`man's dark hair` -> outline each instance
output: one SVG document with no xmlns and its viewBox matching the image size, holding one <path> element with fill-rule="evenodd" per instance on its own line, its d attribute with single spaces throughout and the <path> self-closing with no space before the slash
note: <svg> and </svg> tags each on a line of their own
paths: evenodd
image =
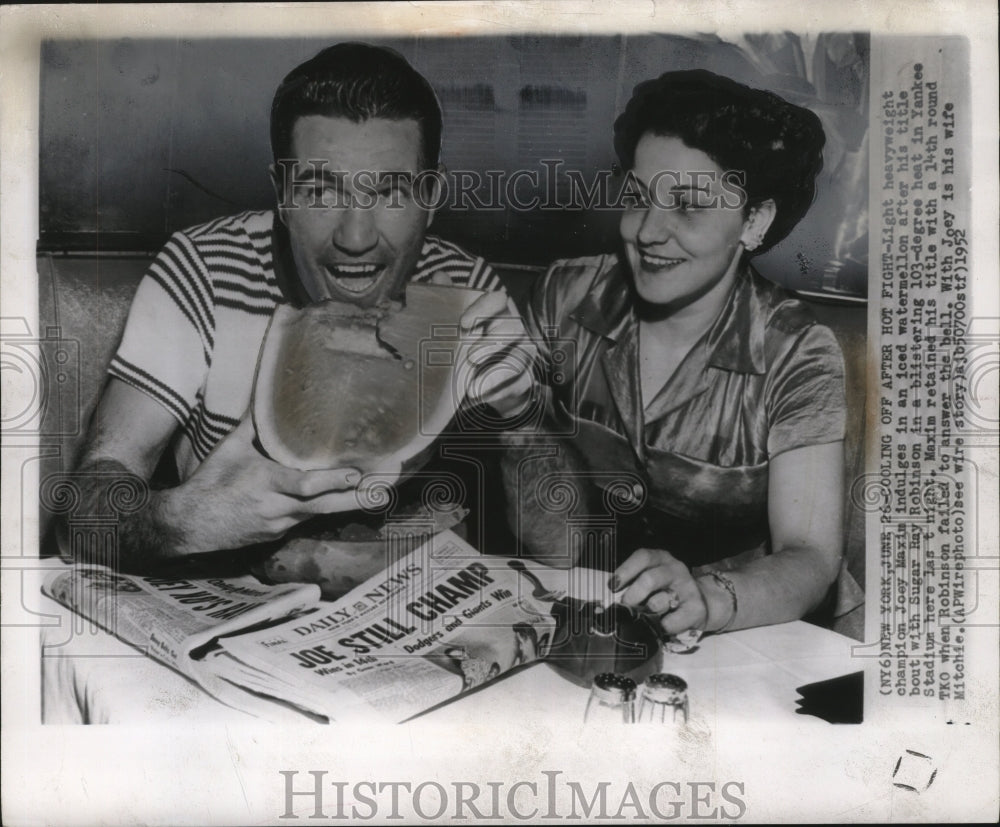
<svg viewBox="0 0 1000 827">
<path fill-rule="evenodd" d="M 295 122 L 300 118 L 311 115 L 346 118 L 356 123 L 375 118 L 418 121 L 422 142 L 420 157 L 422 169 L 434 169 L 438 165 L 442 128 L 442 114 L 438 100 L 428 81 L 413 68 L 402 55 L 390 49 L 363 43 L 340 43 L 325 49 L 290 72 L 277 89 L 272 103 L 270 123 L 271 145 L 275 162 L 292 156 L 292 134 Z"/>
<path fill-rule="evenodd" d="M 788 102 L 770 92 L 757 90 L 704 70 L 673 71 L 637 85 L 625 110 L 614 124 L 614 145 L 623 168 L 631 170 L 638 141 L 646 134 L 679 138 L 683 143 L 708 155 L 723 171 L 738 170 L 745 173 L 746 210 L 772 198 L 776 205 L 776 216 L 756 253 L 765 251 L 787 236 L 813 203 L 816 177 L 822 168 L 825 137 L 820 120 L 812 111 Z"/>
</svg>

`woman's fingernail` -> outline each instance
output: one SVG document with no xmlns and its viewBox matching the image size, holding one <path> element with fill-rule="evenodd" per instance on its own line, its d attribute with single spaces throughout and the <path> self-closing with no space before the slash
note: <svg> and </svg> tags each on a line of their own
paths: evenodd
<svg viewBox="0 0 1000 827">
<path fill-rule="evenodd" d="M 608 584 L 610 590 L 616 592 L 620 589 L 620 584 L 617 576 L 612 576 L 609 581 Z"/>
<path fill-rule="evenodd" d="M 356 471 L 348 472 L 345 478 L 349 484 L 355 484 L 359 482 L 361 478 L 360 472 Z"/>
</svg>

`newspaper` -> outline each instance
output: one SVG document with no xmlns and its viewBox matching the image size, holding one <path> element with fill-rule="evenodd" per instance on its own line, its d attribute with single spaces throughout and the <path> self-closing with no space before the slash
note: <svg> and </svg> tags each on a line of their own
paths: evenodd
<svg viewBox="0 0 1000 827">
<path fill-rule="evenodd" d="M 997 30 L 995 5 L 977 0 L 816 4 L 684 2 L 671 3 L 430 3 L 267 7 L 3 10 L 2 270 L 4 331 L 3 501 L 4 727 L 6 818 L 14 823 L 269 823 L 313 816 L 312 777 L 326 787 L 325 812 L 367 815 L 361 783 L 410 784 L 450 805 L 416 810 L 409 790 L 398 787 L 400 810 L 413 822 L 517 818 L 532 812 L 531 783 L 541 793 L 557 770 L 589 798 L 608 788 L 649 791 L 662 782 L 690 792 L 686 803 L 660 809 L 663 820 L 906 822 L 995 821 L 997 808 L 998 656 L 997 387 Z M 24 596 L 37 592 L 38 459 L 59 449 L 39 438 L 38 395 L 10 378 L 34 370 L 8 348 L 30 340 L 41 364 L 67 336 L 40 324 L 35 258 L 39 227 L 56 220 L 98 223 L 96 188 L 71 198 L 73 177 L 101 169 L 102 226 L 145 214 L 156 232 L 190 210 L 207 220 L 257 197 L 252 169 L 268 160 L 251 136 L 266 129 L 264 110 L 281 73 L 325 44 L 348 38 L 392 43 L 424 72 L 462 74 L 462 82 L 438 89 L 443 101 L 467 110 L 445 122 L 445 162 L 457 168 L 480 156 L 511 170 L 535 148 L 518 130 L 519 90 L 547 76 L 570 92 L 557 118 L 526 93 L 524 112 L 550 128 L 554 150 L 593 170 L 611 161 L 609 119 L 591 122 L 576 105 L 581 90 L 620 113 L 635 81 L 683 64 L 748 79 L 744 56 L 770 45 L 777 63 L 762 69 L 786 93 L 807 95 L 819 83 L 865 90 L 850 119 L 865 138 L 826 171 L 833 188 L 806 243 L 777 253 L 768 274 L 800 275 L 862 302 L 864 360 L 863 459 L 844 501 L 861 511 L 867 549 L 864 625 L 852 652 L 865 681 L 863 724 L 807 730 L 800 717 L 722 723 L 674 742 L 679 758 L 643 731 L 593 744 L 577 731 L 511 720 L 487 721 L 473 731 L 413 725 L 386 739 L 340 726 L 289 739 L 286 733 L 186 732 L 154 723 L 157 750 L 123 727 L 113 732 L 39 726 L 37 628 L 48 622 Z M 526 244 L 519 216 L 471 208 L 460 215 L 438 215 L 433 230 L 487 242 L 498 227 L 508 235 L 498 251 L 511 261 Z M 563 215 L 535 236 L 582 244 L 599 237 L 602 225 Z M 62 84 L 69 130 L 56 143 L 44 143 L 43 105 Z M 696 784 L 740 784 L 746 808 L 699 806 Z M 457 784 L 476 784 L 500 803 L 480 816 L 456 809 Z M 567 805 L 565 786 L 557 803 L 537 806 L 536 820 L 596 819 L 601 809 Z M 862 50 L 818 59 L 817 38 L 849 31 L 861 37 Z M 161 170 L 178 168 L 177 157 L 198 158 L 198 169 L 186 169 L 207 191 L 162 183 Z M 71 76 L 94 79 L 103 65 L 102 96 L 71 93 Z M 602 821 L 657 820 L 656 814 L 611 806 Z M 109 295 L 113 256 L 102 254 L 100 286 Z M 116 135 L 138 153 L 100 151 Z M 495 113 L 487 127 L 475 118 L 480 110 Z M 92 318 L 108 323 L 111 301 Z M 841 100 L 819 114 L 846 112 Z M 491 100 L 487 87 L 514 92 Z M 396 812 L 382 799 L 379 818 Z M 210 153 L 216 136 L 227 150 Z"/>
<path fill-rule="evenodd" d="M 559 570 L 513 558 L 484 557 L 451 531 L 443 531 L 337 601 L 323 601 L 315 584 L 268 586 L 251 577 L 187 579 L 122 575 L 102 566 L 77 565 L 51 574 L 43 584 L 45 593 L 125 641 L 195 681 L 220 701 L 266 719 L 277 712 L 258 700 L 262 696 L 327 721 L 372 719 L 397 723 L 546 656 L 572 658 L 572 636 L 592 632 L 581 624 L 585 614 L 565 611 L 570 598 L 600 614 L 613 603 L 605 573 L 585 569 Z M 620 630 L 609 626 L 605 636 L 614 637 Z"/>
<path fill-rule="evenodd" d="M 568 657 L 571 635 L 590 631 L 570 626 L 572 619 L 552 608 L 568 599 L 571 585 L 573 598 L 603 609 L 613 603 L 605 573 L 585 569 L 558 570 L 512 558 L 483 556 L 449 530 L 439 534 L 385 571 L 333 603 L 323 604 L 317 612 L 259 632 L 230 637 L 220 641 L 226 656 L 213 661 L 211 669 L 234 683 L 289 701 L 330 721 L 370 718 L 397 723 L 490 681 L 518 667 L 550 655 Z"/>
<path fill-rule="evenodd" d="M 52 572 L 43 583 L 43 591 L 57 601 L 123 640 L 195 681 L 223 703 L 256 714 L 267 709 L 250 697 L 215 677 L 204 665 L 205 650 L 220 638 L 250 628 L 265 626 L 314 608 L 319 599 L 320 589 L 314 584 L 267 586 L 251 576 L 195 580 L 172 577 L 146 577 L 123 575 L 103 566 L 78 565 Z"/>
</svg>

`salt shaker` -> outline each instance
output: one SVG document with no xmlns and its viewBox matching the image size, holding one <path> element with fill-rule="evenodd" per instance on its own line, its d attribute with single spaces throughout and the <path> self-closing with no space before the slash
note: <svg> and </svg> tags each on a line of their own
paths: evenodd
<svg viewBox="0 0 1000 827">
<path fill-rule="evenodd" d="M 687 722 L 689 714 L 689 706 L 686 682 L 678 676 L 664 673 L 657 673 L 645 678 L 638 713 L 638 721 L 643 722 L 652 722 L 682 724 Z"/>
<path fill-rule="evenodd" d="M 592 723 L 602 720 L 630 723 L 635 722 L 635 706 L 636 684 L 634 680 L 617 673 L 605 672 L 594 677 L 584 717 L 585 723 Z"/>
</svg>

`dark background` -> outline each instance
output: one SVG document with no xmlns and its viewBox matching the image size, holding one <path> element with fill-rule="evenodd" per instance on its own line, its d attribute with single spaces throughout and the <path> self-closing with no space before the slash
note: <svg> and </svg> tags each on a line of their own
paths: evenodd
<svg viewBox="0 0 1000 827">
<path fill-rule="evenodd" d="M 724 42 L 713 36 L 410 38 L 371 40 L 397 49 L 434 84 L 445 110 L 444 163 L 452 170 L 542 170 L 540 159 L 561 158 L 565 168 L 582 170 L 585 180 L 613 165 L 612 124 L 638 82 L 673 68 L 705 68 L 776 92 L 819 113 L 829 140 L 816 204 L 790 238 L 755 262 L 766 276 L 793 288 L 865 296 L 867 279 L 867 184 L 868 38 L 857 34 L 827 34 L 809 38 L 777 33 Z M 40 252 L 155 252 L 171 232 L 227 213 L 270 207 L 268 116 L 273 90 L 289 70 L 333 40 L 287 39 L 192 39 L 48 41 L 42 47 L 40 141 Z M 610 251 L 618 244 L 617 214 L 609 211 L 443 210 L 431 230 L 495 261 L 538 265 L 559 257 Z M 616 193 L 621 179 L 611 179 L 611 191 Z"/>
</svg>

